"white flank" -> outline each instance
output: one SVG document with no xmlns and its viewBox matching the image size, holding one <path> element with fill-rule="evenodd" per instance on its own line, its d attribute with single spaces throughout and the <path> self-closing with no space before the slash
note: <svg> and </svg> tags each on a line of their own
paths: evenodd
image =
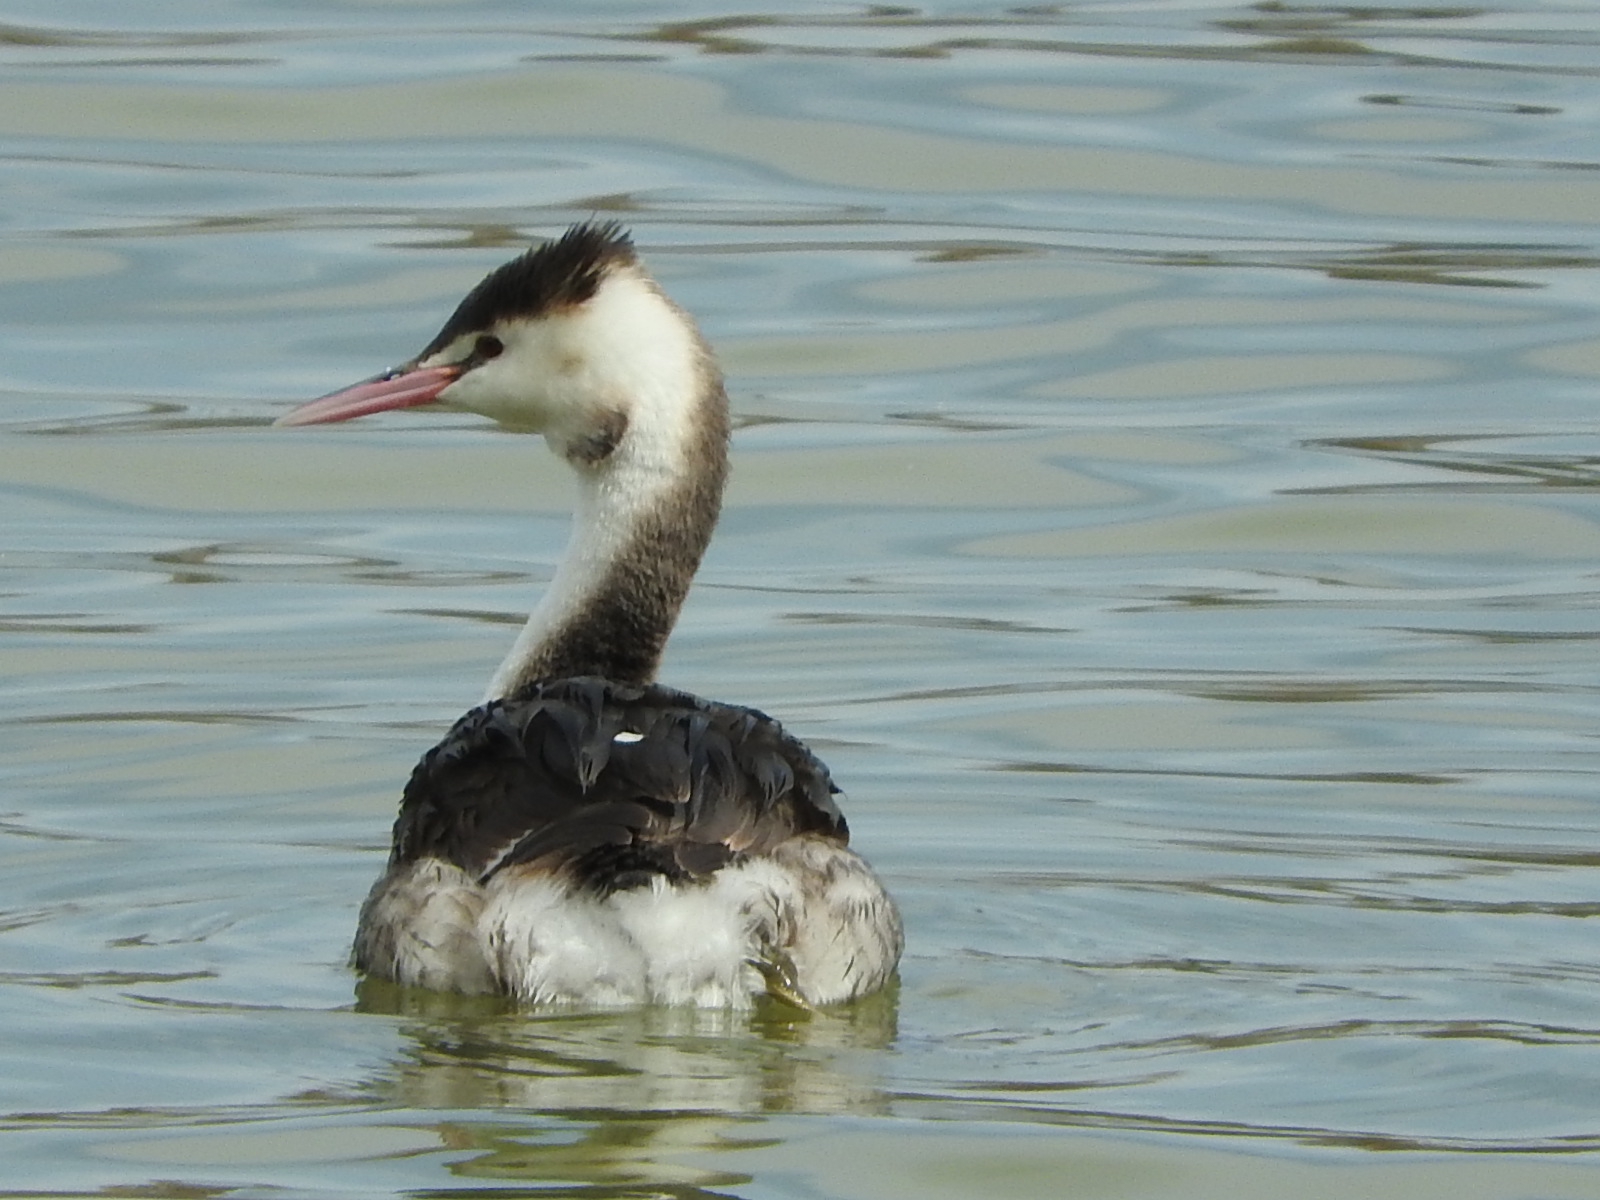
<svg viewBox="0 0 1600 1200">
<path fill-rule="evenodd" d="M 369 971 L 407 985 L 474 994 L 498 990 L 487 958 L 480 926 L 485 897 L 482 888 L 461 869 L 440 859 L 422 859 L 379 878 L 362 907 L 354 955 Z"/>
<path fill-rule="evenodd" d="M 663 880 L 603 897 L 580 891 L 547 874 L 512 867 L 480 888 L 454 866 L 426 859 L 379 883 L 364 911 L 359 949 L 369 968 L 405 984 L 465 992 L 504 991 L 527 1003 L 609 1008 L 650 1003 L 714 1008 L 747 1006 L 770 985 L 756 964 L 780 962 L 804 1002 L 819 1006 L 842 1002 L 881 988 L 894 968 L 902 942 L 898 915 L 870 868 L 847 848 L 804 837 L 779 846 L 773 856 L 725 868 L 702 882 L 674 885 Z"/>
</svg>

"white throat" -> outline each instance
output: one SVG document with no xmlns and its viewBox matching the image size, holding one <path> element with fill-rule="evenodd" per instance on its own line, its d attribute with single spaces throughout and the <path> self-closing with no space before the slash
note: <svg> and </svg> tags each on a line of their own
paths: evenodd
<svg viewBox="0 0 1600 1200">
<path fill-rule="evenodd" d="M 494 672 L 483 700 L 505 697 L 530 681 L 530 667 L 541 660 L 549 644 L 592 612 L 597 597 L 609 584 L 616 564 L 637 551 L 647 519 L 669 505 L 676 475 L 665 475 L 625 461 L 605 464 L 597 469 L 577 468 L 578 487 L 569 542 L 552 578 L 506 656 Z M 613 456 L 624 454 L 620 446 Z"/>
</svg>

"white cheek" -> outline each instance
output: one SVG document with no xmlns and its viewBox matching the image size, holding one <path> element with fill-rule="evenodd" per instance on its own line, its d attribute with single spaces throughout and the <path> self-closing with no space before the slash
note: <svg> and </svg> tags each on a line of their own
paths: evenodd
<svg viewBox="0 0 1600 1200">
<path fill-rule="evenodd" d="M 482 367 L 472 371 L 442 391 L 436 400 L 440 405 L 462 411 L 485 412 L 485 403 L 493 389 L 488 386 L 489 381 L 484 378 Z"/>
<path fill-rule="evenodd" d="M 544 376 L 507 354 L 472 369 L 438 396 L 439 403 L 453 409 L 478 413 L 505 424 L 527 427 L 541 427 L 548 419 L 551 399 Z"/>
</svg>

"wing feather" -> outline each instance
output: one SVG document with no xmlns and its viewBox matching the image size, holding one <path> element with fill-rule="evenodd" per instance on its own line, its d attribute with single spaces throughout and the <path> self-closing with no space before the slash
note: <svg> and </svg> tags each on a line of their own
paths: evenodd
<svg viewBox="0 0 1600 1200">
<path fill-rule="evenodd" d="M 419 764 L 405 789 L 395 830 L 392 865 L 432 856 L 453 863 L 481 882 L 516 864 L 563 872 L 602 893 L 638 885 L 653 877 L 700 878 L 750 853 L 761 853 L 800 833 L 817 834 L 844 846 L 849 836 L 826 767 L 775 721 L 756 710 L 712 703 L 657 685 L 638 687 L 588 677 L 538 683 L 510 699 L 493 701 L 467 714 Z"/>
</svg>

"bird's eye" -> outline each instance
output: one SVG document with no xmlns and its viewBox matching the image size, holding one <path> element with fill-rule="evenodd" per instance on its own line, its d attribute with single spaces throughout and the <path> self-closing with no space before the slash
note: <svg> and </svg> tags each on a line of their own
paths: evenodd
<svg viewBox="0 0 1600 1200">
<path fill-rule="evenodd" d="M 499 339 L 491 335 L 483 335 L 478 338 L 474 346 L 473 357 L 482 360 L 497 358 L 504 350 L 504 343 Z"/>
</svg>

